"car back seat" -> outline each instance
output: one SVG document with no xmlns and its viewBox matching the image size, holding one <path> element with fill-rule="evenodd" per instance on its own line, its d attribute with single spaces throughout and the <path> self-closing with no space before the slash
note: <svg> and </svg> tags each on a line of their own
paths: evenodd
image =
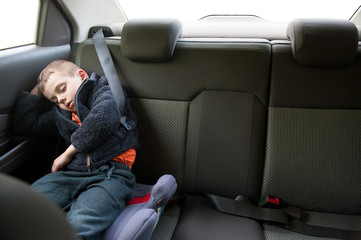
<svg viewBox="0 0 361 240">
<path fill-rule="evenodd" d="M 271 46 L 268 40 L 258 39 L 179 39 L 164 34 L 170 26 L 174 26 L 174 20 L 156 20 L 131 20 L 124 25 L 122 39 L 108 39 L 107 43 L 120 73 L 124 79 L 123 85 L 126 89 L 132 101 L 132 106 L 137 115 L 142 146 L 138 153 L 134 169 L 138 182 L 153 183 L 160 176 L 167 173 L 172 174 L 177 180 L 179 193 L 189 194 L 181 208 L 177 207 L 171 218 L 173 228 L 178 221 L 177 228 L 174 234 L 174 239 L 217 239 L 263 239 L 263 232 L 259 223 L 249 219 L 244 219 L 220 213 L 214 210 L 202 193 L 211 193 L 232 198 L 241 193 L 257 203 L 260 192 L 262 169 L 264 157 Z M 102 73 L 92 42 L 88 40 L 79 45 L 76 62 L 85 70 Z M 165 41 L 176 44 L 174 51 L 166 50 L 159 45 Z M 170 239 L 173 229 L 162 234 L 158 239 Z M 178 222 L 179 210 L 181 215 Z"/>
<path fill-rule="evenodd" d="M 302 208 L 305 212 L 302 219 L 309 224 L 355 230 L 360 230 L 360 214 L 361 164 L 359 160 L 361 137 L 360 133 L 361 107 L 360 83 L 361 59 L 356 27 L 346 21 L 300 20 L 290 23 L 288 33 L 292 41 L 272 41 L 272 65 L 270 43 L 265 39 L 179 39 L 155 33 L 159 29 L 169 28 L 173 21 L 135 20 L 123 28 L 141 42 L 131 41 L 131 47 L 124 45 L 124 40 L 112 39 L 106 40 L 124 80 L 123 84 L 132 99 L 132 105 L 138 116 L 141 140 L 143 145 L 139 152 L 134 171 L 139 181 L 152 184 L 161 174 L 170 173 L 175 176 L 179 185 L 179 192 L 188 195 L 171 220 L 176 227 L 172 239 L 263 239 L 265 234 L 266 239 L 315 239 L 264 223 L 264 231 L 256 221 L 217 212 L 203 194 L 210 193 L 234 199 L 238 194 L 248 197 L 255 203 L 267 194 L 278 197 L 286 204 Z M 86 40 L 79 47 L 77 58 L 78 64 L 85 69 L 102 73 L 91 42 Z M 175 45 L 174 52 L 159 47 L 159 37 L 172 40 Z M 173 232 L 163 234 L 158 239 L 169 239 Z M 270 76 L 271 82 L 270 99 L 268 104 L 268 82 Z M 261 179 L 265 148 L 266 153 L 262 184 Z M 144 46 L 149 49 L 159 49 L 154 52 L 142 50 Z M 266 138 L 267 109 L 269 114 Z"/>
<path fill-rule="evenodd" d="M 309 224 L 328 227 L 352 230 L 361 230 L 361 133 L 361 49 L 358 45 L 358 31 L 350 21 L 336 20 L 299 19 L 290 23 L 288 30 L 289 41 L 272 41 L 272 61 L 267 144 L 262 193 L 262 197 L 268 194 L 280 198 L 284 204 L 298 207 L 304 210 L 302 220 Z M 291 232 L 281 228 L 264 224 L 266 239 L 324 239 Z"/>
</svg>

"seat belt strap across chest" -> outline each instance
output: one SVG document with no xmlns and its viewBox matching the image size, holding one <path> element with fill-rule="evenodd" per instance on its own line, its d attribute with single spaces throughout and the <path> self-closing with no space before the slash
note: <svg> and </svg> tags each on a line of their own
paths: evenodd
<svg viewBox="0 0 361 240">
<path fill-rule="evenodd" d="M 121 122 L 126 129 L 130 130 L 130 126 L 126 122 L 126 118 L 124 114 L 125 108 L 125 95 L 118 75 L 111 55 L 105 40 L 102 28 L 95 33 L 92 39 L 94 44 L 95 49 L 97 54 L 105 76 L 107 79 L 114 98 L 119 110 L 121 117 Z"/>
</svg>

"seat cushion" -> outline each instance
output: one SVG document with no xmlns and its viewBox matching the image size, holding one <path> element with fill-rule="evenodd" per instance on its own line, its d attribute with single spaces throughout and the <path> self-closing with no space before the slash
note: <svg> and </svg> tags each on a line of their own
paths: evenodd
<svg viewBox="0 0 361 240">
<path fill-rule="evenodd" d="M 210 201 L 205 196 L 193 196 L 191 195 L 186 198 L 183 206 L 181 212 L 177 227 L 172 238 L 174 240 L 197 240 L 202 239 L 223 240 L 228 239 L 226 240 L 238 239 L 236 240 L 249 239 L 260 240 L 264 239 L 262 227 L 259 223 L 253 220 L 222 213 L 215 210 Z"/>
</svg>

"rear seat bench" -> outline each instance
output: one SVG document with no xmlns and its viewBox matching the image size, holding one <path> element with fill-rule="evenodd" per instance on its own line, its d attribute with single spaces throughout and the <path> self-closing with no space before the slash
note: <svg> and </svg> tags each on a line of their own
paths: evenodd
<svg viewBox="0 0 361 240">
<path fill-rule="evenodd" d="M 361 70 L 360 50 L 352 50 L 348 43 L 342 43 L 340 38 L 326 40 L 321 36 L 322 42 L 305 38 L 306 50 L 302 52 L 294 44 L 306 34 L 300 30 L 306 23 L 292 23 L 291 41 L 276 41 L 271 43 L 265 39 L 178 39 L 182 27 L 177 20 L 132 20 L 124 25 L 122 39 L 116 38 L 106 40 L 120 73 L 124 78 L 123 84 L 132 100 L 132 105 L 137 115 L 142 146 L 138 153 L 134 169 L 138 182 L 152 184 L 163 174 L 172 174 L 177 180 L 179 193 L 187 195 L 180 207 L 174 204 L 169 215 L 165 214 L 167 221 L 172 223 L 169 231 L 156 231 L 154 239 L 217 239 L 306 239 L 305 236 L 247 219 L 217 212 L 203 193 L 209 193 L 230 198 L 243 194 L 256 204 L 261 196 L 268 194 L 278 196 L 288 204 L 306 209 L 309 223 L 329 225 L 335 223 L 339 227 L 359 229 L 360 217 L 361 164 L 359 160 L 361 139 L 360 118 L 361 101 L 359 74 Z M 79 46 L 76 61 L 85 70 L 103 74 L 91 41 L 87 40 Z M 331 47 L 336 54 L 323 56 L 330 50 L 314 53 L 314 44 Z M 352 27 L 340 36 L 353 38 Z M 314 22 L 322 29 L 329 24 Z M 316 63 L 326 62 L 321 67 L 312 62 L 316 58 Z M 343 61 L 328 62 L 332 58 L 339 59 Z M 323 33 L 316 28 L 315 33 Z M 292 54 L 293 47 L 295 59 Z"/>
</svg>

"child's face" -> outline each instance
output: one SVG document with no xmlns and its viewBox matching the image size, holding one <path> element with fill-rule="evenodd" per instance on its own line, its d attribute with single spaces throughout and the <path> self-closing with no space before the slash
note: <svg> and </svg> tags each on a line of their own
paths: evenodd
<svg viewBox="0 0 361 240">
<path fill-rule="evenodd" d="M 52 102 L 56 103 L 61 109 L 72 112 L 76 111 L 74 99 L 77 91 L 81 84 L 84 79 L 88 78 L 86 72 L 80 69 L 76 73 L 74 76 L 70 76 L 59 73 L 55 73 L 50 76 L 44 86 L 44 96 Z"/>
</svg>

